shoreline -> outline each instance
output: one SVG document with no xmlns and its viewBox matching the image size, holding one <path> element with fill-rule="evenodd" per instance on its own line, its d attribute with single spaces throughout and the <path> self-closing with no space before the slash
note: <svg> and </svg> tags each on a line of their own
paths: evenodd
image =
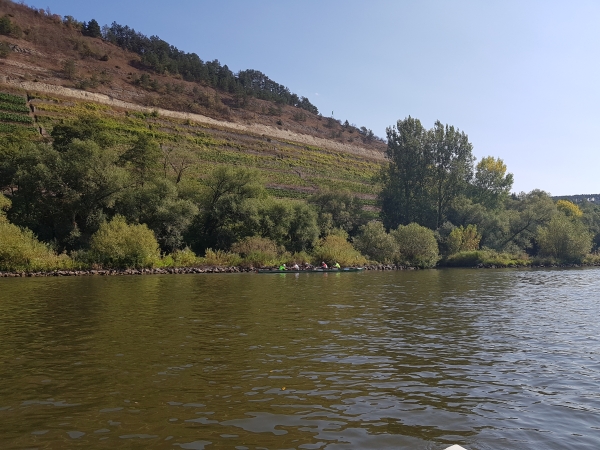
<svg viewBox="0 0 600 450">
<path fill-rule="evenodd" d="M 25 271 L 4 272 L 0 270 L 0 278 L 43 277 L 99 276 L 169 275 L 174 274 L 252 273 L 257 272 L 257 268 L 246 268 L 234 266 L 229 267 L 225 266 L 209 266 L 205 267 L 188 267 L 166 268 L 140 269 L 102 269 L 37 271 L 33 272 Z M 457 268 L 472 269 L 502 269 L 541 268 L 570 268 L 593 267 L 600 267 L 600 263 L 593 264 L 562 264 L 540 265 L 529 265 L 501 266 L 480 264 L 476 266 L 439 266 L 432 269 L 453 269 Z M 401 266 L 390 264 L 363 265 L 365 271 L 421 270 L 427 270 L 408 266 Z M 283 271 L 280 273 L 287 273 Z"/>
<path fill-rule="evenodd" d="M 36 272 L 22 271 L 4 272 L 0 270 L 0 278 L 15 277 L 53 277 L 76 276 L 116 276 L 149 275 L 186 274 L 236 273 L 250 273 L 257 272 L 258 268 L 247 268 L 236 266 L 208 266 L 204 267 L 188 267 L 166 268 L 138 269 L 106 269 L 72 270 L 34 271 Z M 367 265 L 362 267 L 366 270 L 417 270 L 417 268 L 392 265 Z M 283 270 L 282 273 L 287 273 Z"/>
</svg>

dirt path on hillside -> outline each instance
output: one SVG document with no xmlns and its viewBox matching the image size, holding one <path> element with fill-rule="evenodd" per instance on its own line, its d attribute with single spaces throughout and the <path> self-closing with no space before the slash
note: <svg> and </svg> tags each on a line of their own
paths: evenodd
<svg viewBox="0 0 600 450">
<path fill-rule="evenodd" d="M 258 124 L 243 124 L 218 120 L 198 114 L 173 111 L 159 108 L 151 108 L 122 101 L 106 95 L 37 82 L 32 82 L 12 80 L 5 76 L 0 76 L 0 83 L 32 92 L 37 92 L 99 103 L 123 109 L 150 113 L 155 111 L 161 116 L 192 121 L 208 125 L 251 134 L 279 139 L 341 152 L 350 153 L 381 161 L 385 159 L 385 155 L 381 152 L 367 149 L 354 145 L 344 144 L 308 135 L 300 134 L 266 125 Z"/>
</svg>

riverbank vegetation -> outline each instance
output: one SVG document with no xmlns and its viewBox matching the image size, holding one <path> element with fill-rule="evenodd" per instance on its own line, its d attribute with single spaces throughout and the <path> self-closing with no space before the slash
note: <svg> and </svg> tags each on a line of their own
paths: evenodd
<svg viewBox="0 0 600 450">
<path fill-rule="evenodd" d="M 513 178 L 501 159 L 489 156 L 476 163 L 467 135 L 438 121 L 430 131 L 417 120 L 409 117 L 388 130 L 388 163 L 382 166 L 378 202 L 380 213 L 379 219 L 353 192 L 324 188 L 303 198 L 282 198 L 273 196 L 258 170 L 234 164 L 206 166 L 174 141 L 167 150 L 151 129 L 133 130 L 128 139 L 119 138 L 109 124 L 93 114 L 81 114 L 53 125 L 50 140 L 35 138 L 25 128 L 1 135 L 0 150 L 0 271 L 34 271 L 58 269 L 224 266 L 259 267 L 291 263 L 338 262 L 342 265 L 362 265 L 369 262 L 421 267 L 448 266 L 519 266 L 535 264 L 596 263 L 600 258 L 593 253 L 600 243 L 600 208 L 590 204 L 576 205 L 563 199 L 555 203 L 548 194 L 537 189 L 529 193 L 510 194 Z"/>
<path fill-rule="evenodd" d="M 532 264 L 550 264 L 579 263 L 597 259 L 592 252 L 596 252 L 600 243 L 600 207 L 584 202 L 580 206 L 565 200 L 554 202 L 548 193 L 537 189 L 527 193 L 511 194 L 513 179 L 502 159 L 491 156 L 483 158 L 476 164 L 467 135 L 454 127 L 437 122 L 428 131 L 417 118 L 408 117 L 387 130 L 389 165 L 383 171 L 383 188 L 380 195 L 383 223 L 387 229 L 415 222 L 434 230 L 442 257 L 440 264 L 451 266 L 516 266 Z"/>
</svg>

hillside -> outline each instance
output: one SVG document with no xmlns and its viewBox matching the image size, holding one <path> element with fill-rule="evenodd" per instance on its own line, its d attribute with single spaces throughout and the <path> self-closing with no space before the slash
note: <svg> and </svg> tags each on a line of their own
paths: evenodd
<svg viewBox="0 0 600 450">
<path fill-rule="evenodd" d="M 176 152 L 184 148 L 188 159 L 178 161 L 185 176 L 201 176 L 219 164 L 238 165 L 257 168 L 262 174 L 270 190 L 280 197 L 303 197 L 320 189 L 346 190 L 359 196 L 366 205 L 373 205 L 378 188 L 373 179 L 384 160 L 385 144 L 366 130 L 331 118 L 326 118 L 302 108 L 258 98 L 239 95 L 202 82 L 186 81 L 179 75 L 159 74 L 145 68 L 138 55 L 98 38 L 85 36 L 67 19 L 5 0 L 0 2 L 0 16 L 4 18 L 4 28 L 0 27 L 0 47 L 5 49 L 0 60 L 0 91 L 19 95 L 26 99 L 33 125 L 43 136 L 47 136 L 56 124 L 83 114 L 95 116 L 112 129 L 120 144 L 128 145 L 138 133 L 150 133 L 160 144 L 164 152 Z"/>
</svg>

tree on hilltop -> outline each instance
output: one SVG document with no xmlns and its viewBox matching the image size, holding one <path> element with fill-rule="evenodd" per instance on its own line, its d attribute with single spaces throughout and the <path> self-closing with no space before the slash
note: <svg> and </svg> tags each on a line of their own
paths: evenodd
<svg viewBox="0 0 600 450">
<path fill-rule="evenodd" d="M 99 24 L 95 19 L 91 19 L 87 24 L 84 21 L 82 28 L 82 34 L 86 36 L 97 38 L 102 37 L 102 35 L 101 28 Z"/>
</svg>

